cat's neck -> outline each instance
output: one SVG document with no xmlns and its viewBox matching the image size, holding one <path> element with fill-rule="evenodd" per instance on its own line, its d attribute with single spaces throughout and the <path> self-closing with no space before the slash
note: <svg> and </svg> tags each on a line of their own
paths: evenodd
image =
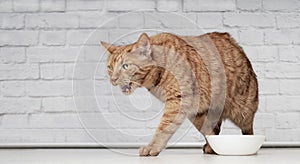
<svg viewBox="0 0 300 164">
<path fill-rule="evenodd" d="M 161 81 L 161 79 L 165 71 L 164 72 L 164 68 L 155 66 L 152 66 L 152 68 L 146 76 L 144 80 L 144 83 L 142 85 L 148 89 L 149 89 L 153 87 L 155 87 L 159 85 Z"/>
</svg>

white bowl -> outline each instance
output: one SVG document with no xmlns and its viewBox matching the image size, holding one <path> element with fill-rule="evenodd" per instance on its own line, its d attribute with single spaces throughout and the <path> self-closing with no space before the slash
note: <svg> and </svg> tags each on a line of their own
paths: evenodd
<svg viewBox="0 0 300 164">
<path fill-rule="evenodd" d="M 206 138 L 211 147 L 217 154 L 222 155 L 249 155 L 256 154 L 258 150 L 259 150 L 265 139 L 265 136 L 259 135 L 207 135 Z"/>
</svg>

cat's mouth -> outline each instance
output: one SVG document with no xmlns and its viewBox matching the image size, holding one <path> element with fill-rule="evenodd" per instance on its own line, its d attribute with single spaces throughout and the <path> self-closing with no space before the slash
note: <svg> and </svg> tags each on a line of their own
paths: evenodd
<svg viewBox="0 0 300 164">
<path fill-rule="evenodd" d="M 133 92 L 134 88 L 132 81 L 131 83 L 130 81 L 127 85 L 121 86 L 122 92 L 127 95 L 131 94 Z"/>
</svg>

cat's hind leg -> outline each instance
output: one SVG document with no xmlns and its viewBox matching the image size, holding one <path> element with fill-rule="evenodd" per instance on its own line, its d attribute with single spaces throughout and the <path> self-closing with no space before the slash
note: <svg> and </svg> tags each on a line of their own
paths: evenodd
<svg viewBox="0 0 300 164">
<path fill-rule="evenodd" d="M 231 121 L 240 128 L 243 135 L 252 135 L 254 134 L 253 127 L 254 117 L 255 113 L 249 112 L 245 112 L 241 111 L 241 112 L 234 116 L 235 117 L 230 118 Z"/>
<path fill-rule="evenodd" d="M 206 154 L 216 154 L 209 144 L 208 143 L 207 139 L 206 138 L 206 143 L 203 147 L 203 152 Z M 219 134 L 221 130 L 221 126 L 222 122 L 221 119 L 212 131 L 213 132 L 209 135 L 219 135 Z M 206 135 L 208 134 L 204 134 L 204 136 Z"/>
<path fill-rule="evenodd" d="M 240 126 L 241 130 L 243 135 L 253 135 L 254 134 L 253 129 L 253 124 L 254 118 L 253 120 L 254 116 L 251 116 L 247 122 L 248 122 L 248 124 Z"/>
</svg>

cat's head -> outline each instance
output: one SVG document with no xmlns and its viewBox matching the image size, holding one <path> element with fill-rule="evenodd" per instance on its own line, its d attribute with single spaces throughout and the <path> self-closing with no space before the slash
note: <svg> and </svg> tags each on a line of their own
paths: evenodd
<svg viewBox="0 0 300 164">
<path fill-rule="evenodd" d="M 151 56 L 152 51 L 151 49 L 150 40 L 147 34 L 143 33 L 135 43 L 123 46 L 116 46 L 105 42 L 101 42 L 102 46 L 107 50 L 108 57 L 107 62 L 107 69 L 111 84 L 120 86 L 123 93 L 128 95 L 132 93 L 136 88 L 141 87 L 144 82 L 146 76 L 149 72 L 154 63 Z"/>
</svg>

